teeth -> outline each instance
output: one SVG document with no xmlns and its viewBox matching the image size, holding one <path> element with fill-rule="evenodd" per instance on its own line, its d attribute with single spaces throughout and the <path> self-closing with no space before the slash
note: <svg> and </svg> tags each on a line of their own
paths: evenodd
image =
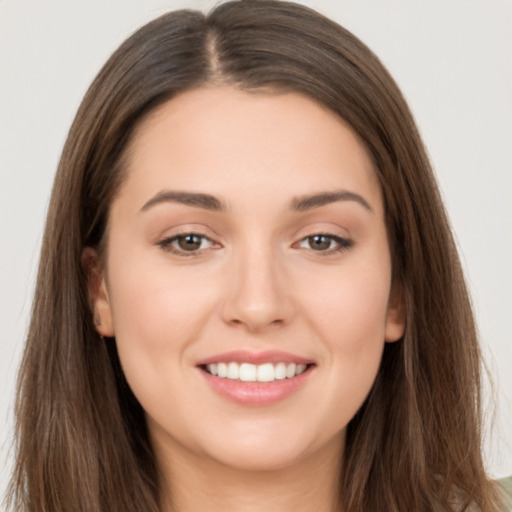
<svg viewBox="0 0 512 512">
<path fill-rule="evenodd" d="M 236 363 L 232 362 L 228 364 L 227 369 L 227 378 L 235 380 L 239 380 L 239 365 Z"/>
<path fill-rule="evenodd" d="M 275 364 L 267 363 L 260 365 L 256 365 L 248 363 L 240 364 L 233 362 L 227 363 L 219 363 L 206 365 L 207 372 L 215 376 L 246 382 L 271 382 L 275 380 L 281 380 L 287 378 L 292 378 L 299 375 L 305 371 L 308 365 L 303 364 L 297 364 L 293 363 L 287 364 L 283 362 Z"/>
<path fill-rule="evenodd" d="M 217 366 L 217 373 L 218 377 L 225 378 L 227 377 L 227 364 L 223 363 L 218 363 Z M 209 372 L 213 374 L 209 367 L 213 366 L 214 365 L 208 365 L 207 367 Z"/>
<path fill-rule="evenodd" d="M 278 363 L 275 368 L 275 378 L 279 380 L 286 378 L 287 374 L 287 367 L 285 363 Z"/>
<path fill-rule="evenodd" d="M 257 380 L 257 367 L 252 364 L 244 363 L 240 365 L 239 372 L 239 380 L 247 382 L 253 382 Z M 235 363 L 229 363 L 232 364 L 237 364 Z"/>
<path fill-rule="evenodd" d="M 286 372 L 286 376 L 287 378 L 291 378 L 295 375 L 296 369 L 296 365 L 293 363 L 291 363 L 291 364 L 287 366 Z"/>
<path fill-rule="evenodd" d="M 274 365 L 270 363 L 265 364 L 257 366 L 257 380 L 260 382 L 270 382 L 275 380 L 275 372 Z"/>
</svg>

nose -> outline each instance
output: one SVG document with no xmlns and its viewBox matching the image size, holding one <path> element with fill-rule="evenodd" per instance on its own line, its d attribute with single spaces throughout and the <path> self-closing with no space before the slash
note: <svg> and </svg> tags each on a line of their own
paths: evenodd
<svg viewBox="0 0 512 512">
<path fill-rule="evenodd" d="M 285 269 L 276 256 L 271 250 L 252 250 L 248 248 L 244 253 L 235 258 L 229 270 L 227 293 L 222 311 L 224 322 L 234 326 L 242 326 L 250 332 L 254 333 L 288 324 L 293 316 L 294 310 L 290 287 L 287 282 Z"/>
</svg>

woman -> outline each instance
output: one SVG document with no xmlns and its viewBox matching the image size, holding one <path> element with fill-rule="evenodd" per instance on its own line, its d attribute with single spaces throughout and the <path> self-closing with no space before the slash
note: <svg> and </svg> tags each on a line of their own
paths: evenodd
<svg viewBox="0 0 512 512">
<path fill-rule="evenodd" d="M 192 12 L 169 13 L 142 28 L 117 50 L 92 84 L 79 110 L 61 158 L 48 215 L 32 320 L 21 373 L 18 408 L 19 445 L 14 492 L 20 510 L 282 510 L 497 510 L 498 496 L 482 465 L 480 439 L 480 356 L 469 301 L 453 240 L 426 154 L 408 109 L 395 84 L 374 55 L 347 31 L 304 7 L 277 1 L 224 3 L 206 16 Z"/>
</svg>

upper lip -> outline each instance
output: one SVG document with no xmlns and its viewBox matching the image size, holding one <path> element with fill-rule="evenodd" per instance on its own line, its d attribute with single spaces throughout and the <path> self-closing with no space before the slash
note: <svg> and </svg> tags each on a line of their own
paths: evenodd
<svg viewBox="0 0 512 512">
<path fill-rule="evenodd" d="M 312 360 L 287 352 L 271 350 L 273 351 L 254 352 L 245 350 L 235 350 L 215 355 L 201 360 L 197 362 L 197 366 L 202 366 L 224 362 L 248 363 L 258 365 L 268 363 L 278 363 L 283 362 L 287 364 L 291 363 L 308 365 L 315 363 Z"/>
</svg>

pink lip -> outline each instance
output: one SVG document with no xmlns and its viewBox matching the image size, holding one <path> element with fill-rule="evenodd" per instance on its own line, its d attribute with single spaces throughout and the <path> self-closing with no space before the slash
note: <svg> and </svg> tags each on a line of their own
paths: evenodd
<svg viewBox="0 0 512 512">
<path fill-rule="evenodd" d="M 235 362 L 240 364 L 245 362 L 257 365 L 268 363 L 276 363 L 283 362 L 287 364 L 293 363 L 298 364 L 304 364 L 308 365 L 314 363 L 314 361 L 290 353 L 279 351 L 252 352 L 244 350 L 237 350 L 223 353 L 198 361 L 197 366 L 204 366 L 210 364 L 215 364 L 221 362 L 229 363 L 230 362 Z"/>
<path fill-rule="evenodd" d="M 206 382 L 214 392 L 227 399 L 236 403 L 248 406 L 264 406 L 274 404 L 299 391 L 307 382 L 313 372 L 316 365 L 310 360 L 288 353 L 277 351 L 269 351 L 256 353 L 240 350 L 216 355 L 198 362 L 197 367 Z M 258 364 L 283 362 L 287 364 L 291 363 L 308 365 L 307 369 L 300 375 L 293 377 L 264 383 L 258 382 L 247 382 L 214 376 L 207 372 L 203 367 L 209 364 L 214 364 L 220 362 L 230 363 L 229 362 Z"/>
<path fill-rule="evenodd" d="M 245 382 L 224 378 L 216 377 L 201 369 L 201 374 L 213 390 L 219 395 L 236 403 L 248 406 L 266 406 L 274 404 L 283 400 L 298 391 L 305 385 L 311 374 L 314 370 L 314 366 L 310 366 L 301 374 L 295 377 L 265 383 L 255 382 Z"/>
</svg>

